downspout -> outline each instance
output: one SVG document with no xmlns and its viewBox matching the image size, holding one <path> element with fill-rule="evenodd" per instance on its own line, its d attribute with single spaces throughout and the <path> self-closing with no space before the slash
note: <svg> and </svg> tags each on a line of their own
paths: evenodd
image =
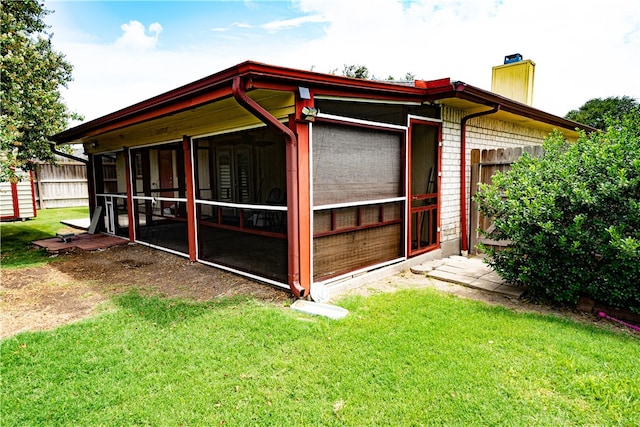
<svg viewBox="0 0 640 427">
<path fill-rule="evenodd" d="M 89 202 L 90 215 L 93 215 L 95 208 L 95 191 L 92 191 L 94 183 L 93 182 L 93 174 L 91 169 L 92 167 L 88 159 L 84 159 L 58 150 L 55 143 L 50 143 L 51 151 L 55 154 L 84 164 L 86 169 L 87 181 L 88 196 Z M 41 203 L 42 206 L 42 200 Z"/>
<path fill-rule="evenodd" d="M 83 163 L 88 166 L 88 160 L 80 158 L 81 157 L 74 156 L 70 154 L 59 151 L 54 143 L 50 143 L 51 150 L 54 154 L 79 162 Z"/>
<path fill-rule="evenodd" d="M 468 120 L 478 117 L 493 114 L 499 111 L 501 107 L 499 103 L 490 110 L 489 110 L 471 114 L 462 118 L 460 126 L 461 128 L 461 155 L 460 178 L 460 196 L 461 218 L 461 252 L 464 254 L 468 253 L 468 241 L 467 218 L 467 206 L 466 195 L 467 191 L 466 180 L 466 125 Z"/>
<path fill-rule="evenodd" d="M 297 138 L 294 132 L 279 121 L 265 109 L 247 95 L 242 77 L 237 76 L 233 78 L 232 89 L 234 97 L 239 104 L 271 128 L 277 132 L 285 139 L 286 149 L 287 210 L 288 214 L 287 226 L 288 250 L 288 281 L 292 294 L 297 298 L 306 297 L 306 289 L 300 285 L 299 244 L 299 223 L 298 200 L 298 178 L 297 155 Z"/>
</svg>

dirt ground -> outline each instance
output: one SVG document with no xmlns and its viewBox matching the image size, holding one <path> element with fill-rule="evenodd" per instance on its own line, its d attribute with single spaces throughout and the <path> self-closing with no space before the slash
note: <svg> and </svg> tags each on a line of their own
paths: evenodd
<svg viewBox="0 0 640 427">
<path fill-rule="evenodd" d="M 49 330 L 64 324 L 92 316 L 101 311 L 108 310 L 110 297 L 134 289 L 145 295 L 157 295 L 201 301 L 205 301 L 224 296 L 241 295 L 255 298 L 281 306 L 293 301 L 290 293 L 286 290 L 259 283 L 243 277 L 198 263 L 191 263 L 185 258 L 139 245 L 124 245 L 98 251 L 88 252 L 80 250 L 52 256 L 61 259 L 41 267 L 2 270 L 0 284 L 0 339 L 25 331 Z M 430 287 L 465 298 L 481 300 L 491 304 L 502 305 L 516 311 L 528 311 L 557 314 L 580 322 L 603 323 L 598 317 L 569 310 L 561 310 L 462 286 L 436 281 L 408 271 L 369 283 L 343 293 L 367 295 L 407 288 Z M 613 324 L 606 327 L 622 330 Z"/>
<path fill-rule="evenodd" d="M 246 278 L 198 263 L 191 263 L 188 259 L 165 252 L 138 245 L 125 245 L 92 252 L 77 250 L 52 256 L 62 258 L 41 267 L 2 270 L 0 289 L 0 339 L 24 331 L 48 330 L 64 324 L 89 317 L 101 310 L 109 310 L 109 297 L 135 289 L 146 295 L 160 295 L 172 298 L 183 298 L 198 301 L 204 301 L 223 296 L 244 295 L 279 304 L 292 300 L 288 291 L 258 283 Z"/>
</svg>

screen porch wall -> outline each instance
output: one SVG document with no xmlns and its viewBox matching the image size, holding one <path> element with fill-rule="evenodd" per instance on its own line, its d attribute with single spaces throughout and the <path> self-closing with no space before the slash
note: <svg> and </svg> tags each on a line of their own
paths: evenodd
<svg viewBox="0 0 640 427">
<path fill-rule="evenodd" d="M 350 124 L 317 121 L 312 128 L 313 248 L 313 281 L 321 281 L 353 271 L 396 259 L 405 255 L 403 246 L 405 201 L 404 196 L 404 154 L 405 132 L 391 129 L 372 128 Z"/>
<path fill-rule="evenodd" d="M 263 126 L 242 131 L 203 137 L 193 139 L 194 179 L 198 244 L 198 259 L 213 265 L 249 274 L 273 284 L 287 286 L 287 225 L 285 147 L 283 139 L 269 128 Z"/>
</svg>

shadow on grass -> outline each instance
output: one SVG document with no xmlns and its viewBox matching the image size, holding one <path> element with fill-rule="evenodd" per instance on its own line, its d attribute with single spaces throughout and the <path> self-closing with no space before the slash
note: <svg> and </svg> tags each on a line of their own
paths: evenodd
<svg viewBox="0 0 640 427">
<path fill-rule="evenodd" d="M 49 255 L 45 249 L 37 247 L 31 244 L 32 241 L 53 237 L 45 231 L 42 231 L 36 228 L 26 228 L 21 224 L 17 225 L 11 224 L 3 224 L 0 232 L 2 236 L 2 268 L 23 267 L 27 267 L 48 261 Z"/>
<path fill-rule="evenodd" d="M 68 228 L 60 222 L 61 220 L 88 216 L 88 207 L 64 208 L 39 210 L 36 217 L 25 221 L 13 221 L 0 223 L 0 233 L 2 237 L 2 268 L 25 267 L 38 266 L 50 261 L 49 254 L 45 249 L 34 247 L 31 242 L 38 240 L 54 237 L 58 231 Z"/>
<path fill-rule="evenodd" d="M 147 296 L 141 295 L 136 289 L 132 291 L 119 295 L 113 297 L 114 303 L 130 313 L 160 326 L 164 326 L 185 321 L 204 315 L 206 312 L 216 308 L 222 308 L 240 304 L 246 301 L 246 298 L 240 297 L 236 297 L 220 298 L 215 301 L 203 302 L 193 302 L 176 299 L 165 298 L 158 296 Z"/>
</svg>

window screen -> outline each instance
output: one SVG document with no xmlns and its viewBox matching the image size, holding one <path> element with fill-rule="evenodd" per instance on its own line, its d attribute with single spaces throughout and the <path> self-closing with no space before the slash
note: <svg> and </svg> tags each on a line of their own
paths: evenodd
<svg viewBox="0 0 640 427">
<path fill-rule="evenodd" d="M 314 206 L 398 197 L 403 195 L 403 133 L 399 132 L 329 123 L 316 122 L 313 126 L 313 189 Z"/>
</svg>

